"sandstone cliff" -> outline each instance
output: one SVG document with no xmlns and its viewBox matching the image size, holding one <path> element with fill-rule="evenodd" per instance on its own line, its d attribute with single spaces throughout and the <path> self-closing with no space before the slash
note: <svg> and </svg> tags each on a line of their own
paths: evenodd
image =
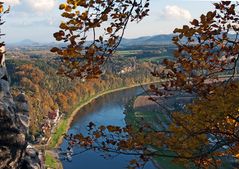
<svg viewBox="0 0 239 169">
<path fill-rule="evenodd" d="M 15 102 L 10 92 L 10 82 L 5 65 L 5 63 L 1 63 L 0 68 L 0 169 L 40 169 L 44 168 L 41 161 L 39 159 L 39 152 L 29 145 L 28 144 L 26 138 L 28 134 L 29 122 L 29 115 L 28 104 L 26 99 L 24 93 L 22 93 L 18 96 L 17 96 Z"/>
</svg>

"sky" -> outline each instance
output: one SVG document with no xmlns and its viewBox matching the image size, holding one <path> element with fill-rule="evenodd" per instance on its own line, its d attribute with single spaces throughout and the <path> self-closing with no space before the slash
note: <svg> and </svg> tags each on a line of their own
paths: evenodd
<svg viewBox="0 0 239 169">
<path fill-rule="evenodd" d="M 21 41 L 25 39 L 29 39 L 38 42 L 54 42 L 53 33 L 59 31 L 58 27 L 63 19 L 60 15 L 61 11 L 59 11 L 59 4 L 64 2 L 67 0 L 0 0 L 11 6 L 11 10 L 9 14 L 3 18 L 6 22 L 2 28 L 1 32 L 7 34 L 3 39 L 8 43 L 12 43 Z M 174 28 L 179 27 L 187 23 L 194 18 L 199 18 L 201 14 L 213 9 L 212 1 L 204 0 L 150 0 L 150 10 L 149 15 L 145 18 L 138 24 L 134 23 L 130 23 L 127 28 L 125 34 L 125 38 L 134 38 L 142 36 L 148 36 L 162 34 L 169 34 L 173 32 Z"/>
</svg>

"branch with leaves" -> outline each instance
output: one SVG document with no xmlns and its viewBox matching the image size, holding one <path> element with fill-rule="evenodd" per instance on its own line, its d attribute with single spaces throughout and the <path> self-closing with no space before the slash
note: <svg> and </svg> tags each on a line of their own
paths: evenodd
<svg viewBox="0 0 239 169">
<path fill-rule="evenodd" d="M 218 81 L 219 75 L 226 74 L 231 74 L 232 78 L 236 73 L 238 62 L 239 41 L 238 36 L 239 30 L 238 23 L 239 19 L 238 6 L 238 2 L 232 3 L 229 1 L 223 1 L 218 3 L 214 3 L 215 9 L 214 11 L 209 11 L 206 15 L 202 14 L 200 19 L 194 19 L 190 25 L 185 25 L 181 28 L 176 28 L 173 32 L 177 35 L 172 39 L 177 48 L 177 49 L 174 53 L 175 60 L 164 59 L 164 63 L 166 70 L 159 72 L 158 71 L 152 72 L 153 75 L 158 77 L 172 79 L 165 86 L 168 88 L 177 88 L 188 92 L 192 92 L 200 94 L 208 94 L 216 85 L 212 83 L 208 83 L 208 81 Z"/>
<path fill-rule="evenodd" d="M 57 41 L 62 41 L 68 44 L 65 48 L 54 48 L 50 51 L 57 53 L 61 58 L 63 64 L 58 73 L 73 78 L 77 77 L 82 78 L 98 78 L 102 72 L 101 67 L 105 62 L 115 51 L 121 41 L 128 23 L 134 21 L 138 22 L 143 18 L 148 15 L 149 0 L 142 1 L 134 0 L 94 0 L 96 1 L 88 0 L 71 0 L 66 3 L 60 5 L 59 8 L 63 11 L 62 16 L 66 20 L 60 24 L 60 31 L 55 33 L 54 36 Z"/>
<path fill-rule="evenodd" d="M 239 29 L 238 25 L 239 17 L 238 9 L 239 5 L 238 2 L 222 1 L 214 4 L 216 10 L 208 12 L 206 15 L 201 15 L 200 19 L 194 19 L 190 24 L 174 30 L 176 36 L 172 39 L 177 48 L 174 54 L 174 60 L 164 60 L 165 69 L 161 71 L 156 70 L 151 74 L 156 77 L 166 78 L 166 82 L 161 84 L 166 92 L 175 90 L 192 93 L 198 97 L 193 103 L 187 106 L 187 112 L 170 112 L 171 122 L 167 131 L 158 131 L 143 124 L 141 128 L 135 130 L 129 127 L 105 126 L 95 127 L 94 123 L 88 124 L 90 136 L 84 136 L 80 134 L 73 136 L 65 136 L 69 142 L 69 146 L 79 145 L 87 150 L 91 150 L 107 152 L 112 152 L 139 156 L 139 161 L 135 160 L 131 161 L 131 167 L 135 168 L 143 166 L 150 159 L 156 157 L 170 157 L 190 168 L 192 166 L 200 168 L 218 168 L 225 157 L 229 157 L 235 161 L 238 157 L 239 137 L 238 108 L 239 103 L 238 98 L 239 89 L 238 82 L 232 80 L 237 70 L 239 51 L 239 41 L 238 37 Z M 61 30 L 53 35 L 59 41 L 70 42 L 66 48 L 53 48 L 52 51 L 57 53 L 62 57 L 63 67 L 58 72 L 72 78 L 76 77 L 85 78 L 97 78 L 101 73 L 101 67 L 104 63 L 113 53 L 121 41 L 125 29 L 129 21 L 138 21 L 148 14 L 148 0 L 144 1 L 116 0 L 76 1 L 72 0 L 65 4 L 60 5 L 60 9 L 66 11 L 61 15 L 69 20 L 60 25 Z M 219 83 L 218 79 L 221 74 L 229 74 L 231 77 L 224 83 Z M 151 84 L 151 92 L 161 96 L 166 95 L 158 88 Z M 96 32 L 103 27 L 104 34 L 99 36 Z M 93 37 L 91 41 L 86 40 L 90 37 L 89 33 Z M 78 7 L 82 8 L 80 13 Z"/>
</svg>

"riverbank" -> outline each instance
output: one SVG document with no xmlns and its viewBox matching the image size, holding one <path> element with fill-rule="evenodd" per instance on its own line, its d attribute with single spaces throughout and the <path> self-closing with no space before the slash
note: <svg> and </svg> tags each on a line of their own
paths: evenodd
<svg viewBox="0 0 239 169">
<path fill-rule="evenodd" d="M 111 93 L 128 89 L 141 86 L 147 85 L 155 83 L 159 83 L 162 81 L 157 81 L 153 82 L 149 82 L 140 84 L 136 84 L 131 86 L 116 88 L 117 89 L 112 89 L 102 92 L 83 101 L 73 108 L 69 116 L 62 119 L 61 119 L 52 135 L 48 145 L 47 146 L 48 149 L 58 148 L 62 143 L 64 137 L 63 135 L 70 129 L 72 122 L 79 111 L 81 109 L 85 106 L 93 101 L 98 98 Z M 52 159 L 47 161 L 51 161 L 52 165 L 51 165 L 52 167 L 56 165 L 57 161 L 53 162 L 54 161 L 52 156 L 48 153 L 47 156 L 48 157 Z"/>
<path fill-rule="evenodd" d="M 62 126 L 55 127 L 60 131 L 56 132 L 58 131 L 53 132 L 58 135 L 60 132 L 61 134 L 61 136 L 56 143 L 51 145 L 51 142 L 49 148 L 58 148 L 61 144 L 63 140 L 63 134 L 67 132 L 70 128 L 71 124 L 74 119 L 74 118 L 81 108 L 82 108 L 96 99 L 107 94 L 132 88 L 141 86 L 162 82 L 160 81 L 154 81 L 156 82 L 152 82 L 139 84 L 131 85 L 133 86 L 124 87 L 113 89 L 108 90 L 96 95 L 91 97 L 85 101 L 82 101 L 84 102 L 78 104 L 70 114 L 70 116 L 66 119 L 61 120 L 63 121 Z M 53 135 L 52 138 L 54 138 Z"/>
<path fill-rule="evenodd" d="M 145 95 L 141 95 L 133 99 L 128 103 L 125 115 L 126 115 L 125 118 L 126 124 L 130 125 L 134 128 L 136 129 L 140 127 L 139 120 L 142 124 L 142 118 L 146 124 L 151 126 L 152 128 L 164 131 L 167 130 L 170 120 L 166 112 L 165 112 L 153 101 L 149 100 L 149 96 Z M 151 160 L 156 168 L 160 169 L 184 169 L 184 167 L 173 162 L 173 159 L 169 157 L 155 157 Z M 172 103 L 176 103 L 176 101 L 172 101 L 171 105 L 169 102 L 166 103 L 162 101 L 161 104 L 166 104 L 168 106 L 175 106 Z M 160 147 L 155 148 L 160 151 L 164 150 Z M 170 155 L 170 151 L 168 151 L 164 153 Z M 172 109 L 172 107 L 168 107 L 168 109 Z"/>
</svg>

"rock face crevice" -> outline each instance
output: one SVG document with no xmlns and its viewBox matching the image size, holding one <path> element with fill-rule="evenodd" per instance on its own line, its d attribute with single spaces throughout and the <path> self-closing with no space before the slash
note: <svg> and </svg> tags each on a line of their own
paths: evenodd
<svg viewBox="0 0 239 169">
<path fill-rule="evenodd" d="M 22 93 L 16 97 L 15 102 L 10 92 L 10 82 L 9 78 L 5 64 L 1 62 L 0 67 L 0 169 L 40 169 L 45 168 L 41 164 L 39 158 L 39 154 L 37 150 L 28 145 L 26 138 L 28 134 L 29 124 L 29 113 L 28 104 L 24 93 Z"/>
</svg>

